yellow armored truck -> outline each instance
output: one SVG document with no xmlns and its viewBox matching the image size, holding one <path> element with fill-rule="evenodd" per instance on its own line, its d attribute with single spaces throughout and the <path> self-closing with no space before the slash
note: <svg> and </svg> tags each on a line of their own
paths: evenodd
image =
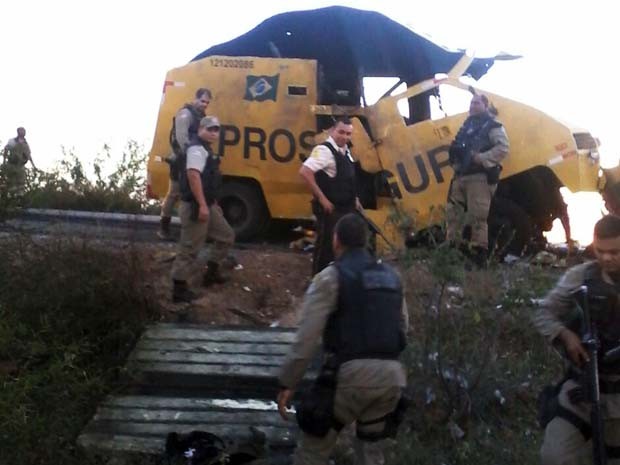
<svg viewBox="0 0 620 465">
<path fill-rule="evenodd" d="M 239 240 L 254 236 L 271 219 L 311 219 L 310 195 L 298 174 L 299 167 L 335 116 L 346 114 L 354 121 L 353 153 L 359 162 L 360 197 L 369 217 L 399 244 L 404 244 L 402 232 L 391 226 L 395 212 L 415 219 L 412 229 L 421 230 L 440 223 L 452 174 L 447 149 L 466 117 L 471 93 L 485 93 L 498 111 L 510 139 L 510 152 L 502 172 L 502 181 L 527 170 L 548 170 L 571 191 L 596 191 L 599 185 L 598 142 L 588 131 L 576 130 L 536 109 L 502 96 L 482 91 L 471 85 L 491 68 L 495 60 L 513 57 L 472 58 L 462 51 L 449 51 L 378 13 L 342 7 L 332 7 L 308 11 L 290 12 L 271 17 L 241 37 L 205 50 L 186 65 L 167 72 L 158 120 L 148 163 L 148 187 L 150 196 L 161 199 L 168 187 L 169 134 L 175 112 L 201 87 L 212 89 L 213 97 L 207 113 L 217 115 L 223 126 L 217 151 L 222 157 L 224 182 L 221 205 Z M 380 82 L 390 82 L 375 103 L 369 102 L 368 78 L 385 78 Z M 501 218 L 488 218 L 510 228 L 518 224 L 504 211 Z M 513 199 L 517 214 L 526 214 L 517 201 Z M 448 99 L 462 104 L 448 108 Z"/>
</svg>

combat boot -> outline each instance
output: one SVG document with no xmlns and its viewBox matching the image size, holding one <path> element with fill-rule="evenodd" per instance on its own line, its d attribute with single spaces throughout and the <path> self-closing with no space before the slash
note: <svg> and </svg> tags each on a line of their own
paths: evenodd
<svg viewBox="0 0 620 465">
<path fill-rule="evenodd" d="M 196 299 L 199 296 L 189 289 L 186 281 L 182 281 L 174 280 L 173 285 L 172 299 L 173 303 L 177 303 L 184 302 L 189 303 Z"/>
<path fill-rule="evenodd" d="M 219 263 L 209 261 L 207 264 L 207 270 L 204 275 L 202 284 L 205 288 L 213 284 L 222 284 L 228 281 L 228 279 L 222 275 L 219 271 Z"/>
<path fill-rule="evenodd" d="M 173 240 L 172 239 L 171 230 L 170 232 L 171 217 L 166 217 L 162 216 L 160 220 L 160 228 L 156 235 L 162 240 L 169 241 Z"/>
</svg>

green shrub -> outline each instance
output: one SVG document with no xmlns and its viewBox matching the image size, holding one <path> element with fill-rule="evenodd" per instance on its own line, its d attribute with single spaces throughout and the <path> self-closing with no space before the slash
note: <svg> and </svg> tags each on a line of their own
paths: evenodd
<svg viewBox="0 0 620 465">
<path fill-rule="evenodd" d="M 0 464 L 61 464 L 66 465 L 90 463 L 75 447 L 76 437 L 92 416 L 99 401 L 122 382 L 122 366 L 145 322 L 152 318 L 154 311 L 139 256 L 131 247 L 121 250 L 85 242 L 59 239 L 34 240 L 19 236 L 1 240 L 0 246 L 0 355 L 0 366 L 6 367 L 0 373 L 1 392 L 0 401 Z"/>
</svg>

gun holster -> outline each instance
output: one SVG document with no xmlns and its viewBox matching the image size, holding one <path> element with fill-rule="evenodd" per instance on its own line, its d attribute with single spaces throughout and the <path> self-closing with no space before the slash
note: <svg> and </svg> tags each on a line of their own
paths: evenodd
<svg viewBox="0 0 620 465">
<path fill-rule="evenodd" d="M 487 183 L 490 185 L 494 185 L 498 183 L 501 171 L 503 169 L 501 165 L 497 165 L 490 168 L 485 168 L 485 172 L 487 179 Z"/>
<path fill-rule="evenodd" d="M 412 402 L 411 398 L 403 392 L 394 410 L 386 415 L 380 418 L 363 422 L 357 420 L 356 435 L 360 440 L 368 442 L 374 442 L 388 438 L 396 438 L 398 427 L 404 421 L 406 412 Z"/>
<path fill-rule="evenodd" d="M 541 429 L 545 429 L 547 425 L 556 415 L 559 403 L 558 399 L 562 384 L 562 383 L 554 385 L 546 385 L 539 394 L 537 400 L 537 421 Z"/>
<path fill-rule="evenodd" d="M 338 422 L 334 416 L 334 400 L 337 383 L 337 369 L 323 367 L 320 374 L 312 385 L 308 388 L 301 391 L 298 400 L 295 404 L 296 418 L 299 426 L 301 430 L 310 435 L 321 438 L 326 436 L 330 429 L 340 430 L 343 425 Z"/>
</svg>

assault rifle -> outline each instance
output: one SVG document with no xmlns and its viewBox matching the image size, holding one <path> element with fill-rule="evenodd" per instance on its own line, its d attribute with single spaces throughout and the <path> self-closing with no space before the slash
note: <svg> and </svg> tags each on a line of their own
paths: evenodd
<svg viewBox="0 0 620 465">
<path fill-rule="evenodd" d="M 607 457 L 604 436 L 604 429 L 601 411 L 598 358 L 601 347 L 601 341 L 599 337 L 596 321 L 592 319 L 589 303 L 589 293 L 588 286 L 583 285 L 578 290 L 575 297 L 578 305 L 581 309 L 583 314 L 584 328 L 584 333 L 582 339 L 582 344 L 588 353 L 589 359 L 585 366 L 584 375 L 584 383 L 585 399 L 591 406 L 591 411 L 590 415 L 592 435 L 593 461 L 594 465 L 607 465 Z M 612 351 L 608 352 L 607 356 L 611 356 Z"/>
<path fill-rule="evenodd" d="M 381 230 L 371 219 L 367 217 L 362 208 L 358 208 L 357 212 L 361 218 L 365 221 L 369 229 L 372 233 L 380 236 L 388 245 L 392 250 L 396 249 L 394 245 L 391 242 L 384 234 Z"/>
</svg>

